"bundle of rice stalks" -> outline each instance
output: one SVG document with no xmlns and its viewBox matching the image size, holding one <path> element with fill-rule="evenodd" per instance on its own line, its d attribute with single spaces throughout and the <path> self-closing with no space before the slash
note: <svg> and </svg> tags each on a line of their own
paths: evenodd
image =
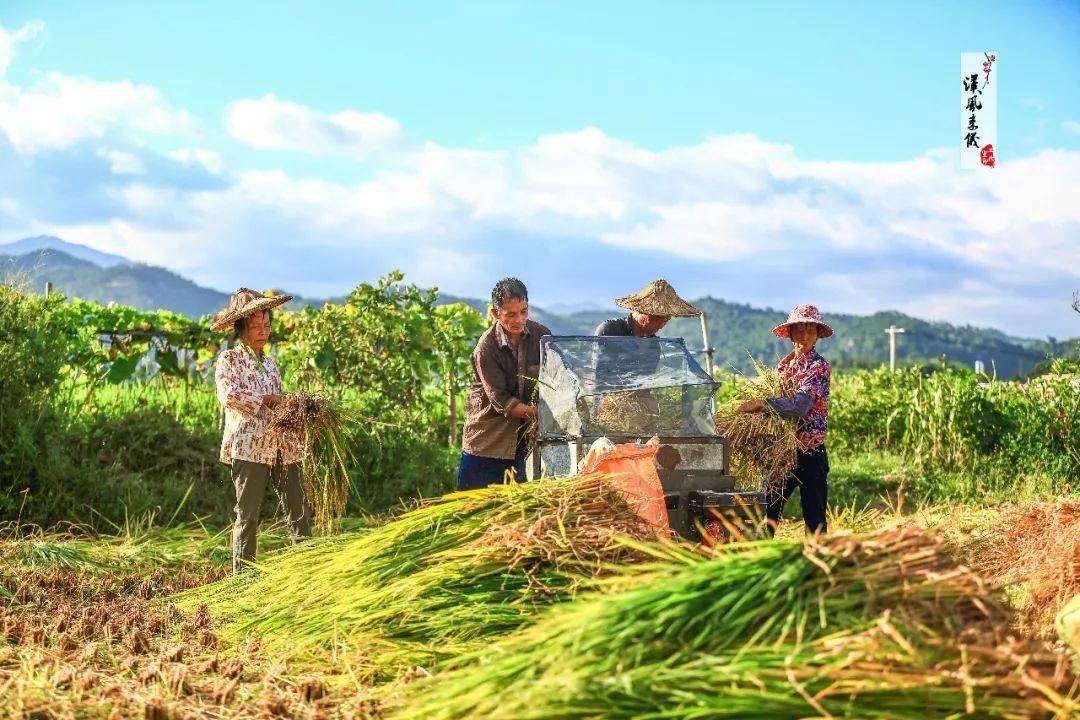
<svg viewBox="0 0 1080 720">
<path fill-rule="evenodd" d="M 348 473 L 349 450 L 343 434 L 346 424 L 358 422 L 361 418 L 356 413 L 323 396 L 301 391 L 283 395 L 273 411 L 266 430 L 290 441 L 300 437 L 303 449 L 303 472 L 306 493 L 316 527 L 329 530 L 336 519 L 343 515 L 349 496 L 350 479 Z"/>
<path fill-rule="evenodd" d="M 544 702 L 511 715 L 522 720 L 559 720 L 605 718 L 732 718 L 737 720 L 791 718 L 902 718 L 912 720 L 945 717 L 1012 718 L 1071 718 L 1080 707 L 1075 698 L 1059 692 L 1065 670 L 1060 658 L 1044 652 L 1033 658 L 1022 644 L 1008 643 L 996 646 L 974 640 L 961 646 L 893 620 L 887 611 L 872 625 L 859 631 L 845 631 L 801 645 L 785 643 L 724 650 L 675 663 L 655 662 L 582 678 L 582 684 L 571 692 L 550 697 Z M 458 717 L 448 714 L 429 717 Z"/>
<path fill-rule="evenodd" d="M 621 537 L 652 539 L 656 532 L 633 512 L 609 477 L 594 475 L 551 481 L 504 485 L 448 495 L 419 507 L 384 526 L 329 546 L 294 550 L 260 565 L 260 574 L 198 589 L 181 598 L 184 608 L 206 603 L 220 623 L 220 635 L 234 642 L 253 634 L 262 637 L 265 647 L 285 658 L 324 664 L 336 657 L 350 664 L 351 671 L 384 678 L 412 665 L 426 666 L 471 649 L 524 624 L 542 607 L 569 599 L 581 583 L 607 572 L 612 564 L 633 559 L 639 552 L 622 544 Z"/>
<path fill-rule="evenodd" d="M 717 430 L 726 437 L 733 457 L 732 471 L 745 485 L 755 487 L 762 482 L 766 491 L 775 490 L 795 467 L 798 444 L 796 433 L 797 424 L 794 419 L 782 417 L 766 403 L 763 411 L 752 413 L 738 413 L 739 406 L 749 400 L 762 400 L 773 397 L 792 397 L 795 389 L 776 371 L 755 360 L 756 377 L 742 377 L 735 383 L 736 399 L 715 411 L 714 420 Z"/>
<path fill-rule="evenodd" d="M 1024 595 L 1016 598 L 1022 624 L 1026 629 L 1047 637 L 1053 637 L 1055 617 L 1070 599 L 1080 593 L 1080 500 L 1060 499 L 1056 501 L 1017 507 L 1006 512 L 992 535 L 978 553 L 976 565 L 981 572 L 1002 583 L 1020 588 Z"/>
<path fill-rule="evenodd" d="M 460 658 L 451 672 L 405 688 L 397 715 L 403 718 L 831 717 L 925 717 L 936 709 L 1012 717 L 1049 716 L 1047 709 L 1075 708 L 1063 658 L 1029 645 L 1013 656 L 998 647 L 1004 614 L 978 576 L 954 561 L 936 538 L 907 528 L 861 536 L 827 538 L 819 543 L 763 542 L 731 546 L 711 559 L 671 550 L 665 562 L 638 576 L 632 586 L 618 580 L 610 590 L 553 609 L 539 622 L 482 651 Z"/>
</svg>

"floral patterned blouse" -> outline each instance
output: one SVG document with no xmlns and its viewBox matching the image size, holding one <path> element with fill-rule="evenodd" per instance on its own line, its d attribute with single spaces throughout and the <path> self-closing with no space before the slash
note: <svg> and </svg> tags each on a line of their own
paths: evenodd
<svg viewBox="0 0 1080 720">
<path fill-rule="evenodd" d="M 241 344 L 221 352 L 216 360 L 215 377 L 217 396 L 224 412 L 224 428 L 220 456 L 221 462 L 231 465 L 234 460 L 244 460 L 269 465 L 277 464 L 280 452 L 280 462 L 286 465 L 300 462 L 302 445 L 300 437 L 280 439 L 265 432 L 270 412 L 262 403 L 262 396 L 281 394 L 281 377 L 273 359 L 265 354 L 260 363 L 249 346 Z"/>
<path fill-rule="evenodd" d="M 823 445 L 827 428 L 831 371 L 827 360 L 814 349 L 802 357 L 796 357 L 794 350 L 779 361 L 777 369 L 781 375 L 793 383 L 795 391 L 795 397 L 788 401 L 800 419 L 797 434 L 801 449 L 810 451 Z M 787 408 L 777 406 L 782 404 L 774 399 L 769 402 L 782 412 Z"/>
</svg>

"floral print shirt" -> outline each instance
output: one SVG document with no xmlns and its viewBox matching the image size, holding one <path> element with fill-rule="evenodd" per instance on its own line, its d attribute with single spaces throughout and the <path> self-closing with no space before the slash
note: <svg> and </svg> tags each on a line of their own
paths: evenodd
<svg viewBox="0 0 1080 720">
<path fill-rule="evenodd" d="M 796 357 L 794 350 L 779 361 L 777 371 L 794 386 L 795 397 L 784 403 L 788 399 L 776 398 L 769 401 L 782 414 L 789 404 L 800 419 L 797 435 L 801 449 L 807 451 L 817 449 L 824 444 L 827 425 L 831 371 L 827 360 L 818 353 L 815 348 L 802 357 Z"/>
<path fill-rule="evenodd" d="M 279 461 L 285 465 L 301 462 L 301 438 L 279 438 L 265 432 L 271 411 L 261 403 L 263 395 L 276 395 L 281 393 L 281 376 L 272 357 L 264 355 L 260 363 L 252 350 L 244 344 L 221 352 L 216 360 L 215 377 L 217 396 L 224 412 L 224 428 L 220 456 L 221 462 L 231 465 L 234 460 L 244 460 L 273 466 Z"/>
</svg>

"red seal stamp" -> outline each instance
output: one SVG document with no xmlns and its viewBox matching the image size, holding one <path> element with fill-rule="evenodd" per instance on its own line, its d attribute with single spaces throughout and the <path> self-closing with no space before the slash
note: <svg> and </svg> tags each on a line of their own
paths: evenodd
<svg viewBox="0 0 1080 720">
<path fill-rule="evenodd" d="M 985 144 L 980 150 L 980 158 L 981 164 L 992 168 L 995 167 L 995 158 L 993 144 Z"/>
</svg>

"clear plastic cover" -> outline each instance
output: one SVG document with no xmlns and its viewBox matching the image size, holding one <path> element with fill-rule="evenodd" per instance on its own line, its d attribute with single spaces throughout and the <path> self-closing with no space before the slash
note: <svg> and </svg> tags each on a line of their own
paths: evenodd
<svg viewBox="0 0 1080 720">
<path fill-rule="evenodd" d="M 539 430 L 541 437 L 549 439 L 606 435 L 697 437 L 718 435 L 712 420 L 713 398 L 717 384 L 690 355 L 682 339 L 596 336 L 582 337 L 549 336 L 542 339 L 539 391 Z"/>
</svg>

